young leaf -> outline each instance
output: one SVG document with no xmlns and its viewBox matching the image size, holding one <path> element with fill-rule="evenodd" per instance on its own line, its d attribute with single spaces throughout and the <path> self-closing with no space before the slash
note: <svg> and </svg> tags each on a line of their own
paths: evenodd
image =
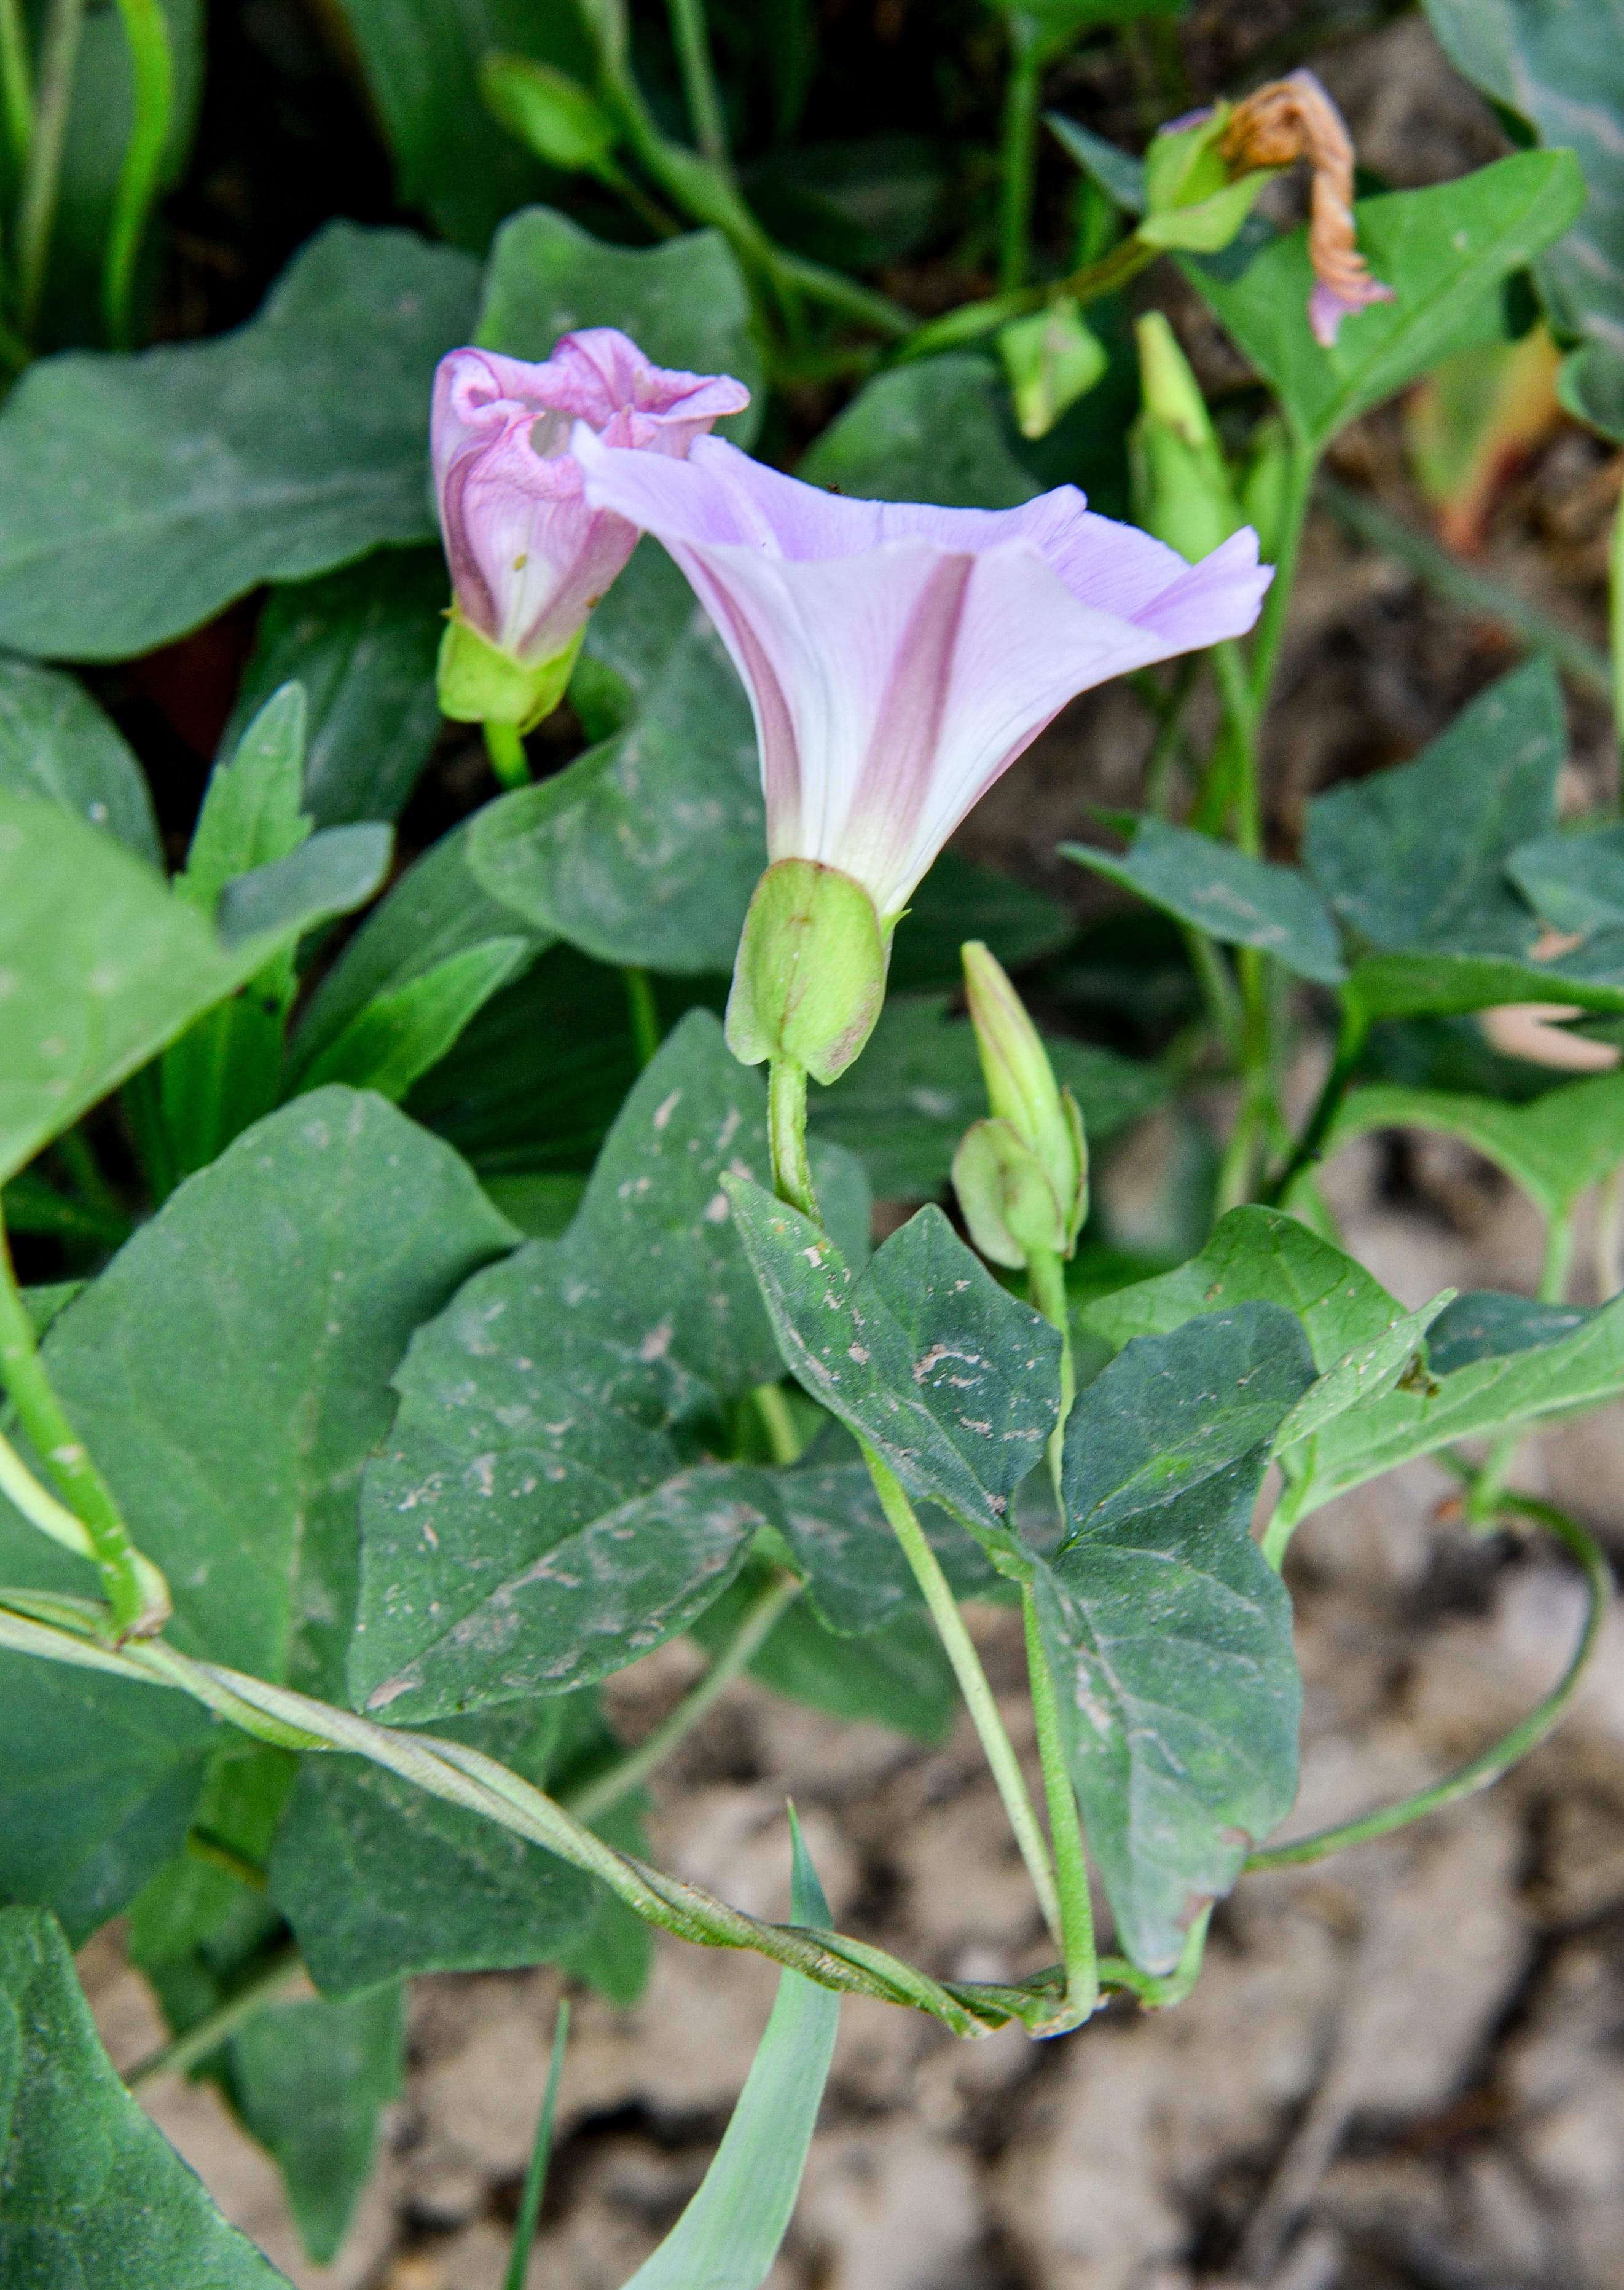
<svg viewBox="0 0 1624 2290">
<path fill-rule="evenodd" d="M 1095 846 L 1072 843 L 1060 845 L 1062 854 L 1098 872 L 1218 941 L 1260 949 L 1291 971 L 1324 984 L 1338 984 L 1346 975 L 1334 925 L 1314 885 L 1294 867 L 1268 863 L 1204 834 L 1145 816 L 1137 821 L 1128 852 L 1119 857 Z"/>
<path fill-rule="evenodd" d="M 628 2290 L 759 2290 L 772 2266 L 793 2213 L 833 2054 L 840 1998 L 791 1972 L 782 1974 L 772 2014 L 718 2151 L 696 2194 L 675 2227 L 625 2287 Z M 794 1868 L 790 1918 L 796 1925 L 828 1927 L 829 1909 L 792 1815 Z"/>
<path fill-rule="evenodd" d="M 1433 1378 L 1413 1388 L 1395 1387 L 1369 1405 L 1345 1413 L 1318 1434 L 1302 1471 L 1283 1495 L 1275 1523 L 1287 1528 L 1335 1497 L 1402 1463 L 1466 1438 L 1512 1428 L 1549 1413 L 1596 1405 L 1624 1390 L 1624 1298 L 1590 1312 L 1530 1304 L 1529 1300 L 1489 1299 L 1468 1293 L 1457 1299 L 1433 1325 L 1428 1340 Z"/>
<path fill-rule="evenodd" d="M 1624 107 L 1617 12 L 1605 0 L 1564 9 L 1527 9 L 1506 0 L 1424 0 L 1428 21 L 1451 63 L 1496 103 L 1522 116 L 1546 142 L 1571 148 L 1577 159 L 1589 196 L 1574 226 L 1538 258 L 1533 273 L 1557 334 L 1580 344 L 1566 362 L 1561 388 L 1571 409 L 1616 439 L 1624 435 L 1624 359 L 1619 344 L 1624 320 L 1624 165 L 1615 124 Z"/>
<path fill-rule="evenodd" d="M 1567 1218 L 1583 1192 L 1624 1160 L 1624 1073 L 1614 1071 L 1558 1086 L 1522 1105 L 1459 1093 L 1380 1085 L 1356 1090 L 1343 1103 L 1327 1142 L 1326 1151 L 1373 1129 L 1410 1126 L 1431 1129 L 1457 1136 L 1497 1165 L 1530 1197 L 1547 1221 Z"/>
<path fill-rule="evenodd" d="M 718 424 L 718 433 L 746 447 L 758 433 L 764 406 L 764 370 L 752 330 L 749 292 L 737 260 L 718 231 L 704 229 L 642 249 L 604 243 L 553 208 L 533 207 L 508 217 L 493 241 L 476 338 L 480 346 L 528 360 L 545 360 L 562 333 L 611 325 L 630 335 L 653 364 L 680 371 L 732 375 L 752 390 L 751 406 Z"/>
<path fill-rule="evenodd" d="M 364 904 L 376 891 L 388 870 L 392 845 L 392 830 L 383 822 L 360 821 L 320 831 L 284 858 L 258 868 L 228 885 L 221 894 L 217 917 L 222 940 L 231 946 L 256 939 L 283 939 L 291 950 L 302 934 Z"/>
<path fill-rule="evenodd" d="M 431 538 L 425 407 L 437 356 L 468 336 L 477 272 L 468 259 L 404 233 L 334 222 L 300 250 L 253 321 L 217 340 L 156 348 L 138 359 L 80 351 L 36 364 L 12 393 L 0 417 L 0 491 L 8 507 L 0 548 L 0 644 L 46 657 L 113 661 L 147 651 L 196 626 L 264 580 L 299 580 L 377 548 Z"/>
<path fill-rule="evenodd" d="M 212 1005 L 234 991 L 266 958 L 264 945 L 228 951 L 203 917 L 176 900 L 155 872 L 101 832 L 48 804 L 0 793 L 0 1182 L 5 1180 Z"/>
<path fill-rule="evenodd" d="M 334 574 L 273 587 L 260 619 L 256 641 L 222 745 L 229 748 L 260 706 L 283 685 L 295 681 L 305 689 L 308 711 L 302 805 L 318 828 L 398 817 L 442 727 L 436 687 L 436 665 L 448 586 L 444 557 L 436 548 L 381 550 Z"/>
<path fill-rule="evenodd" d="M 955 1151 L 966 1127 L 987 1112 L 986 1089 L 971 1025 L 948 1017 L 948 995 L 909 996 L 892 992 L 863 1055 L 832 1088 L 810 1092 L 812 1133 L 841 1145 L 863 1161 L 876 1197 L 926 1198 L 945 1189 Z M 1091 1144 L 1100 1144 L 1154 1109 L 1166 1096 L 1166 1083 L 1154 1069 L 1092 1045 L 1058 1037 L 1045 1042 L 1057 1079 L 1076 1096 Z M 898 937 L 913 926 L 911 912 Z"/>
<path fill-rule="evenodd" d="M 1368 308 L 1346 320 L 1334 347 L 1322 348 L 1310 331 L 1306 310 L 1313 280 L 1304 229 L 1265 247 L 1236 276 L 1224 260 L 1185 262 L 1186 275 L 1274 390 L 1297 434 L 1310 449 L 1321 449 L 1347 424 L 1404 388 L 1447 354 L 1500 332 L 1498 288 L 1568 228 L 1584 204 L 1584 185 L 1572 152 L 1538 151 L 1515 154 L 1454 181 L 1359 201 L 1354 210 L 1359 246 L 1375 276 L 1394 290 L 1393 301 Z"/>
<path fill-rule="evenodd" d="M 0 659 L 0 789 L 11 797 L 40 796 L 107 832 L 137 856 L 157 867 L 162 855 L 148 786 L 136 757 L 115 726 L 76 678 L 21 660 Z"/>
<path fill-rule="evenodd" d="M 1091 131 L 1055 112 L 1045 113 L 1045 124 L 1076 165 L 1123 211 L 1135 217 L 1145 213 L 1148 204 L 1143 163 Z"/>
<path fill-rule="evenodd" d="M 316 1999 L 283 2003 L 258 2013 L 231 2038 L 229 2072 L 233 2102 L 246 2126 L 276 2158 L 305 2251 L 317 2265 L 332 2261 L 339 2250 L 373 2163 L 380 2111 L 399 2094 L 404 2053 L 404 1994 L 396 1982 L 340 2001 Z"/>
<path fill-rule="evenodd" d="M 723 1172 L 767 1166 L 762 1083 L 728 1056 L 715 1017 L 696 1011 L 669 1037 L 628 1099 L 564 1239 L 532 1244 L 466 1287 L 440 1319 L 420 1332 L 396 1381 L 402 1405 L 388 1447 L 368 1473 L 364 1497 L 363 1594 L 350 1668 L 352 1691 L 370 1708 L 414 1718 L 533 1693 L 556 1693 L 611 1672 L 684 1629 L 728 1586 L 755 1532 L 772 1518 L 771 1480 L 752 1469 L 703 1461 L 724 1405 L 778 1373 L 772 1335 L 730 1220 Z"/>
<path fill-rule="evenodd" d="M 531 958 L 531 941 L 517 935 L 490 940 L 450 955 L 402 987 L 373 997 L 304 1072 L 301 1087 L 317 1088 L 332 1081 L 372 1089 L 396 1102 L 446 1054 L 475 1015 Z"/>
<path fill-rule="evenodd" d="M 334 1089 L 304 1099 L 270 1117 L 176 1192 L 64 1316 L 45 1343 L 45 1359 L 74 1423 L 110 1477 L 139 1542 L 172 1578 L 178 1644 L 252 1671 L 332 1694 L 340 1679 L 357 1563 L 355 1508 L 363 1462 L 384 1432 L 391 1407 L 388 1381 L 413 1328 L 438 1309 L 460 1280 L 513 1240 L 458 1157 L 377 1099 Z"/>
<path fill-rule="evenodd" d="M 1036 1579 L 1041 1627 L 1057 1678 L 1074 1779 L 1124 1947 L 1148 1971 L 1171 1970 L 1194 1915 L 1232 1884 L 1248 1849 L 1283 1819 L 1295 1795 L 1300 1685 L 1292 1650 L 1290 1599 L 1250 1533 L 1270 1440 L 1313 1380 L 1314 1365 L 1296 1319 L 1275 1304 L 1245 1303 L 1188 1322 L 1169 1335 L 1134 1340 L 1078 1397 L 1067 1428 L 1064 1476 L 1066 1539 Z"/>
<path fill-rule="evenodd" d="M 804 481 L 865 498 L 907 501 L 927 500 L 985 508 L 1012 508 L 1030 499 L 1040 488 L 1017 458 L 1007 393 L 993 364 L 973 354 L 953 353 L 895 366 L 868 382 L 852 402 L 821 432 L 796 472 Z"/>
<path fill-rule="evenodd" d="M 785 1364 L 809 1393 L 881 1455 L 916 1500 L 940 1504 L 976 1533 L 996 1562 L 1021 1573 L 1027 1564 L 1011 1529 L 1011 1505 L 1015 1488 L 1040 1460 L 1058 1412 L 1058 1338 L 1048 1324 L 998 1286 L 936 1208 L 924 1208 L 890 1238 L 859 1277 L 831 1240 L 808 1220 L 745 1180 L 730 1175 L 724 1181 L 739 1231 L 772 1321 Z"/>
<path fill-rule="evenodd" d="M 285 2279 L 218 2212 L 201 2184 L 124 2088 L 105 2055 L 59 1928 L 38 1909 L 10 1908 L 0 1910 L 0 2181 L 6 2193 L 0 2222 L 0 2278 L 12 2284 L 73 2285 L 75 2290 L 176 2290 L 179 2284 L 207 2284 L 210 2290 L 290 2290 Z"/>
<path fill-rule="evenodd" d="M 435 1799 L 365 1760 L 320 1756 L 303 1760 L 269 1859 L 269 1895 L 292 1926 L 311 1975 L 325 1995 L 350 1995 L 387 1979 L 443 1971 L 500 1970 L 548 1961 L 588 1936 L 606 1898 L 599 1886 L 556 1856 L 471 1813 Z M 434 1732 L 488 1753 L 537 1784 L 556 1791 L 580 1778 L 580 1747 L 588 1741 L 618 1755 L 619 1747 L 596 1714 L 594 1696 L 585 1693 L 526 1701 L 437 1722 Z M 372 1880 L 381 1866 L 392 1871 L 387 1887 Z"/>
</svg>

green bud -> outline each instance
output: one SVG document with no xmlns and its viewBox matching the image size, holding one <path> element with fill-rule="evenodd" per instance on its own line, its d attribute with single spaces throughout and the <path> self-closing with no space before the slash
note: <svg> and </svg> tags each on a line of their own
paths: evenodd
<svg viewBox="0 0 1624 2290">
<path fill-rule="evenodd" d="M 1137 229 L 1141 242 L 1160 248 L 1201 253 L 1216 252 L 1229 245 L 1238 235 L 1262 189 L 1278 170 L 1256 170 L 1198 201 L 1146 217 Z"/>
<path fill-rule="evenodd" d="M 1154 312 L 1136 322 L 1144 406 L 1130 434 L 1129 452 L 1136 516 L 1143 527 L 1191 562 L 1198 561 L 1243 524 L 1225 460 L 1196 381 L 1165 317 Z"/>
<path fill-rule="evenodd" d="M 556 68 L 515 53 L 491 53 L 480 67 L 481 87 L 487 107 L 499 122 L 545 162 L 565 172 L 599 174 L 612 156 L 619 138 L 615 123 L 587 89 Z"/>
<path fill-rule="evenodd" d="M 1082 318 L 1075 300 L 1060 295 L 1044 310 L 1004 325 L 997 339 L 1022 435 L 1035 440 L 1046 436 L 1068 408 L 1094 387 L 1109 363 L 1105 348 Z"/>
<path fill-rule="evenodd" d="M 1009 1269 L 1021 1269 L 1035 1252 L 1068 1255 L 1075 1240 L 1052 1185 L 1037 1157 L 1008 1121 L 986 1117 L 973 1124 L 960 1141 L 952 1165 L 952 1181 L 972 1241 L 983 1256 Z"/>
<path fill-rule="evenodd" d="M 584 628 L 560 653 L 531 667 L 519 662 L 492 644 L 453 607 L 447 616 L 437 663 L 438 700 L 442 713 L 452 721 L 511 725 L 523 734 L 556 709 L 567 686 L 580 645 Z"/>
<path fill-rule="evenodd" d="M 850 876 L 808 859 L 784 859 L 770 866 L 758 881 L 744 925 L 726 1013 L 726 1041 L 736 1058 L 746 1065 L 787 1059 L 824 1085 L 832 1082 L 857 1058 L 873 1029 L 884 1002 L 889 943 L 873 900 L 865 887 Z"/>
<path fill-rule="evenodd" d="M 972 941 L 962 948 L 969 1006 L 995 1129 L 1004 1125 L 1030 1156 L 1054 1202 L 1058 1236 L 1037 1244 L 1069 1256 L 1087 1210 L 1087 1149 L 1080 1112 L 1069 1090 L 1058 1086 L 1042 1039 L 1002 966 L 984 945 Z M 1004 1140 L 993 1141 L 1005 1174 L 999 1180 L 1008 1192 L 1013 1164 Z M 1022 1201 L 1026 1199 L 1024 1175 L 1020 1181 Z"/>
<path fill-rule="evenodd" d="M 1145 156 L 1146 214 L 1136 233 L 1145 244 L 1194 252 L 1215 252 L 1232 244 L 1265 185 L 1279 169 L 1252 169 L 1234 181 L 1220 148 L 1230 123 L 1231 107 L 1222 101 L 1189 126 L 1160 132 L 1152 141 Z"/>
</svg>

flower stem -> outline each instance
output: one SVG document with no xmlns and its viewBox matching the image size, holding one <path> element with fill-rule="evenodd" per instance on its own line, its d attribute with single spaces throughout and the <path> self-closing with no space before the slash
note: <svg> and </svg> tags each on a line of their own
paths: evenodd
<svg viewBox="0 0 1624 2290">
<path fill-rule="evenodd" d="M 788 1058 L 774 1058 L 769 1061 L 769 1137 L 774 1189 L 778 1197 L 820 1225 L 821 1219 L 812 1177 L 805 1137 L 807 1076 L 804 1069 Z"/>
<path fill-rule="evenodd" d="M 482 725 L 485 747 L 494 773 L 500 784 L 509 789 L 522 788 L 532 783 L 532 776 L 522 737 L 514 725 L 487 721 Z"/>
<path fill-rule="evenodd" d="M 652 981 L 646 969 L 627 965 L 621 969 L 628 998 L 635 1050 L 640 1068 L 645 1068 L 658 1053 L 662 1038 L 662 1029 Z"/>
<path fill-rule="evenodd" d="M 1045 1920 L 1058 1944 L 1062 1937 L 1060 1910 L 1050 1855 L 1036 1811 L 983 1668 L 940 1565 L 900 1482 L 873 1449 L 860 1442 L 877 1496 L 924 1596 L 980 1737 Z"/>
<path fill-rule="evenodd" d="M 160 1571 L 137 1551 L 112 1491 L 84 1446 L 62 1407 L 41 1359 L 28 1313 L 17 1283 L 4 1229 L 0 1224 L 0 1380 L 14 1405 L 21 1428 L 50 1473 L 72 1515 L 80 1521 L 120 1635 L 146 1634 L 161 1628 L 171 1610 L 168 1589 Z M 46 1525 L 39 1504 L 27 1511 L 35 1524 L 65 1542 L 70 1531 L 58 1515 L 55 1525 Z"/>
<path fill-rule="evenodd" d="M 291 1941 L 273 1952 L 241 1987 L 164 2046 L 132 2067 L 123 2079 L 131 2090 L 162 2074 L 183 2072 L 204 2059 L 292 1983 L 303 1968 L 297 1945 Z"/>
<path fill-rule="evenodd" d="M 1063 1517 L 1062 1464 L 1065 1432 L 1076 1389 L 1063 1261 L 1055 1251 L 1036 1249 L 1028 1254 L 1028 1298 L 1032 1305 L 1056 1330 L 1060 1339 L 1060 1412 L 1048 1445 L 1048 1459 L 1056 1500 Z"/>
<path fill-rule="evenodd" d="M 1036 42 L 1018 36 L 1006 90 L 1001 162 L 1002 189 L 999 288 L 1006 293 L 1025 284 L 1030 257 L 1030 230 L 1036 183 L 1037 124 L 1041 101 L 1042 64 Z"/>
<path fill-rule="evenodd" d="M 1293 438 L 1288 451 L 1284 501 L 1275 550 L 1275 576 L 1265 600 L 1251 655 L 1251 695 L 1254 718 L 1260 720 L 1268 702 L 1299 558 L 1302 536 L 1316 474 L 1318 455 L 1312 445 Z"/>
<path fill-rule="evenodd" d="M 731 1682 L 748 1666 L 786 1611 L 801 1593 L 801 1583 L 792 1575 L 775 1576 L 746 1610 L 732 1635 L 717 1653 L 696 1685 L 634 1750 L 562 1801 L 569 1811 L 582 1822 L 594 1822 L 637 1788 L 696 1726 Z"/>
<path fill-rule="evenodd" d="M 668 0 L 668 15 L 681 72 L 688 113 L 699 150 L 714 164 L 724 164 L 728 155 L 723 109 L 713 68 L 704 0 Z"/>
<path fill-rule="evenodd" d="M 753 1397 L 775 1463 L 780 1467 L 791 1466 L 799 1459 L 804 1445 L 781 1384 L 764 1383 L 756 1388 Z"/>
<path fill-rule="evenodd" d="M 19 313 L 23 334 L 32 335 L 44 287 L 59 198 L 63 156 L 85 10 L 85 0 L 50 0 L 42 44 L 39 89 L 20 198 L 16 231 L 19 257 Z"/>
<path fill-rule="evenodd" d="M 524 2290 L 532 2249 L 535 2241 L 551 2153 L 554 2122 L 569 2030 L 570 2005 L 565 1998 L 558 2005 L 547 2085 L 519 2204 L 504 2290 Z"/>
<path fill-rule="evenodd" d="M 1023 1609 L 1029 1684 L 1054 1856 L 1066 1982 L 1065 2005 L 1055 2023 L 1042 2032 L 1060 2033 L 1083 2022 L 1096 2007 L 1100 1996 L 1099 1965 L 1081 1821 L 1066 1756 L 1053 1678 L 1043 1643 L 1035 1597 L 1029 1586 L 1023 1590 Z"/>
</svg>

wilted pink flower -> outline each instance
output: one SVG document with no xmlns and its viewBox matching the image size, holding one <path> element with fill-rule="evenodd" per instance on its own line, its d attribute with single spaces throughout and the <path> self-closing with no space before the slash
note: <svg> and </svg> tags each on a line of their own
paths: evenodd
<svg viewBox="0 0 1624 2290">
<path fill-rule="evenodd" d="M 457 348 L 442 360 L 436 374 L 431 427 L 432 459 L 443 532 L 460 615 L 500 651 L 525 666 L 551 660 L 573 642 L 590 609 L 623 568 L 638 538 L 635 526 L 610 509 L 588 506 L 570 440 L 574 425 L 619 448 L 678 458 L 717 419 L 744 408 L 749 391 L 731 378 L 666 371 L 652 365 L 632 340 L 613 328 L 599 328 L 562 337 L 546 364 L 531 364 L 474 348 Z"/>
<path fill-rule="evenodd" d="M 1308 251 L 1316 282 L 1307 304 L 1309 327 L 1322 348 L 1335 345 L 1342 319 L 1374 303 L 1393 300 L 1393 289 L 1375 280 L 1356 245 L 1353 212 L 1354 148 L 1341 115 L 1316 76 L 1304 68 L 1261 87 L 1234 108 L 1219 148 L 1227 161 L 1242 168 L 1284 166 L 1305 156 L 1312 167 Z"/>
<path fill-rule="evenodd" d="M 1078 491 L 1063 486 L 1013 510 L 996 512 L 849 500 L 773 472 L 718 439 L 700 440 L 684 463 L 618 450 L 578 428 L 573 437 L 589 500 L 654 532 L 690 578 L 751 693 L 761 752 L 770 858 L 811 858 L 862 882 L 886 923 L 894 919 L 952 830 L 1071 696 L 1124 672 L 1243 633 L 1253 624 L 1271 572 L 1258 564 L 1256 534 L 1244 529 L 1195 566 L 1138 530 L 1089 513 Z"/>
</svg>

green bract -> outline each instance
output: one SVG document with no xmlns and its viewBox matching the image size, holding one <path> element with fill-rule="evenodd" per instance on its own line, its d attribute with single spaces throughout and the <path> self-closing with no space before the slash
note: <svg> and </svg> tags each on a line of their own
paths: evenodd
<svg viewBox="0 0 1624 2290">
<path fill-rule="evenodd" d="M 821 1084 L 832 1084 L 860 1054 L 877 1020 L 884 993 L 887 938 L 868 891 L 850 877 L 811 860 L 791 859 L 777 861 L 761 877 L 746 918 L 728 1004 L 727 1039 L 733 1054 L 747 1065 L 780 1058 L 801 1067 Z"/>
</svg>

